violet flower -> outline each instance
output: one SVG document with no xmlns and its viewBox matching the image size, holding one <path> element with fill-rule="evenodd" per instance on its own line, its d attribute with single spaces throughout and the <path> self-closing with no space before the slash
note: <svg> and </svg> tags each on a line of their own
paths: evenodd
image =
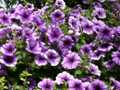
<svg viewBox="0 0 120 90">
<path fill-rule="evenodd" d="M 73 69 L 77 68 L 80 64 L 81 60 L 80 56 L 76 53 L 74 52 L 70 52 L 65 56 L 64 56 L 63 60 L 61 64 L 62 64 L 63 68 L 68 69 Z"/>
<path fill-rule="evenodd" d="M 44 78 L 43 80 L 38 83 L 38 87 L 42 90 L 53 90 L 54 88 L 54 81 L 48 78 Z"/>
<path fill-rule="evenodd" d="M 63 72 L 58 74 L 56 77 L 56 78 L 55 82 L 59 85 L 64 84 L 66 82 L 67 83 L 71 80 L 75 78 L 72 76 L 72 75 L 65 71 L 63 71 Z"/>
</svg>

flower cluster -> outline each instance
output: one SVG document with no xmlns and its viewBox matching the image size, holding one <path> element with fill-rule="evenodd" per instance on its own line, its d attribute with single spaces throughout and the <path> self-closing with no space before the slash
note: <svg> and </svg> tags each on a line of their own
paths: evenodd
<svg viewBox="0 0 120 90">
<path fill-rule="evenodd" d="M 58 68 L 60 72 L 56 74 L 56 78 L 46 77 L 46 75 L 38 82 L 37 86 L 42 90 L 54 90 L 54 88 L 59 88 L 62 90 L 63 87 L 65 87 L 69 90 L 120 90 L 120 83 L 118 79 L 119 75 L 117 78 L 111 75 L 105 76 L 107 72 L 114 70 L 116 68 L 120 69 L 120 42 L 119 44 L 120 36 L 120 26 L 113 26 L 109 25 L 104 22 L 107 18 L 107 10 L 105 9 L 103 4 L 106 0 L 98 0 L 92 4 L 91 8 L 92 10 L 91 15 L 90 13 L 91 18 L 88 18 L 86 14 L 87 11 L 78 6 L 74 8 L 68 8 L 63 0 L 56 0 L 53 6 L 46 5 L 40 9 L 35 8 L 32 4 L 23 5 L 19 4 L 14 8 L 7 11 L 1 8 L 0 9 L 0 40 L 3 40 L 0 43 L 0 76 L 2 73 L 6 73 L 4 67 L 9 67 L 13 68 L 23 62 L 18 54 L 23 51 L 30 55 L 25 57 L 25 59 L 30 57 L 34 58 L 33 62 L 29 63 L 31 68 L 34 63 L 34 66 L 39 68 L 52 67 Z M 33 89 L 35 85 L 34 82 L 38 81 L 31 80 L 30 84 L 34 85 L 34 86 L 28 85 Z M 111 2 L 115 2 L 117 0 L 107 0 Z M 83 78 L 82 76 L 85 72 L 85 76 Z M 80 69 L 81 72 L 77 73 Z M 34 78 L 35 77 L 33 73 L 32 73 Z M 41 73 L 45 71 L 39 72 Z M 9 77 L 9 73 L 8 74 Z"/>
</svg>

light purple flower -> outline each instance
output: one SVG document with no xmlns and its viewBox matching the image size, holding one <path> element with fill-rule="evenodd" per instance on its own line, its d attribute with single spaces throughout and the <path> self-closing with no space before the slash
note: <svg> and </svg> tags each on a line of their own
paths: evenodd
<svg viewBox="0 0 120 90">
<path fill-rule="evenodd" d="M 111 43 L 102 43 L 98 49 L 101 51 L 106 52 L 110 51 L 113 47 Z"/>
<path fill-rule="evenodd" d="M 93 25 L 93 23 L 91 21 L 87 20 L 83 22 L 82 21 L 82 25 L 83 33 L 85 33 L 89 35 L 89 34 L 93 34 L 93 28 L 94 30 Z"/>
<path fill-rule="evenodd" d="M 41 52 L 41 47 L 39 46 L 39 42 L 38 41 L 33 39 L 28 39 L 30 40 L 26 40 L 27 45 L 26 50 L 31 53 L 36 54 L 40 54 Z"/>
<path fill-rule="evenodd" d="M 63 72 L 58 74 L 56 77 L 56 81 L 55 82 L 59 85 L 64 84 L 65 81 L 67 83 L 71 80 L 75 78 L 72 76 L 72 75 L 65 71 L 63 71 Z"/>
<path fill-rule="evenodd" d="M 62 64 L 63 68 L 68 69 L 73 69 L 77 68 L 80 64 L 81 60 L 80 56 L 76 53 L 74 52 L 70 52 L 65 56 L 64 56 L 63 60 L 61 64 Z"/>
<path fill-rule="evenodd" d="M 113 37 L 113 32 L 110 27 L 106 26 L 104 27 L 97 33 L 97 37 L 101 40 L 106 41 L 110 41 Z"/>
<path fill-rule="evenodd" d="M 110 79 L 113 83 L 114 90 L 119 90 L 120 88 L 120 81 L 116 80 L 115 79 L 111 77 Z"/>
<path fill-rule="evenodd" d="M 47 33 L 47 34 L 49 41 L 53 43 L 54 42 L 58 42 L 63 35 L 64 35 L 62 31 L 58 26 L 52 25 L 51 25 L 48 30 Z"/>
<path fill-rule="evenodd" d="M 90 63 L 90 65 L 88 67 L 89 72 L 92 74 L 99 76 L 101 75 L 101 71 L 99 69 L 97 65 Z"/>
<path fill-rule="evenodd" d="M 98 79 L 95 80 L 91 83 L 92 87 L 92 89 L 90 90 L 108 90 L 107 87 L 107 85 L 102 81 Z"/>
<path fill-rule="evenodd" d="M 62 49 L 71 49 L 74 44 L 74 41 L 72 37 L 68 35 L 66 35 L 62 37 L 59 42 L 59 48 Z"/>
<path fill-rule="evenodd" d="M 51 66 L 55 66 L 59 64 L 61 58 L 60 57 L 58 53 L 53 49 L 48 49 L 46 52 L 46 53 L 48 64 L 49 62 Z"/>
<path fill-rule="evenodd" d="M 61 10 L 57 9 L 56 10 L 52 12 L 50 16 L 52 20 L 52 22 L 56 24 L 56 23 L 60 23 L 58 24 L 63 23 L 64 23 L 64 20 L 65 16 L 63 12 Z"/>
<path fill-rule="evenodd" d="M 120 52 L 118 51 L 114 52 L 112 54 L 112 60 L 115 64 L 120 65 Z"/>
<path fill-rule="evenodd" d="M 81 45 L 80 52 L 82 55 L 86 55 L 85 54 L 89 55 L 93 52 L 92 48 L 92 44 L 86 44 L 82 46 Z"/>
<path fill-rule="evenodd" d="M 99 60 L 103 57 L 105 56 L 105 52 L 104 52 L 100 50 L 95 50 L 92 54 L 91 52 L 91 55 L 90 59 L 93 60 Z"/>
<path fill-rule="evenodd" d="M 86 90 L 92 90 L 92 86 L 90 82 L 83 82 L 83 86 L 85 89 Z"/>
<path fill-rule="evenodd" d="M 65 9 L 66 5 L 64 1 L 65 0 L 57 0 L 55 1 L 55 5 L 57 8 L 64 9 Z"/>
<path fill-rule="evenodd" d="M 113 66 L 114 68 L 115 64 L 112 60 L 110 60 L 105 62 L 104 61 L 104 66 L 108 69 L 112 69 Z"/>
<path fill-rule="evenodd" d="M 14 56 L 8 56 L 4 55 L 0 57 L 0 63 L 1 63 L 8 67 L 15 67 L 17 63 L 17 58 Z"/>
<path fill-rule="evenodd" d="M 70 28 L 76 31 L 79 31 L 79 19 L 73 16 L 70 16 L 68 20 L 68 25 L 69 23 Z"/>
<path fill-rule="evenodd" d="M 10 24 L 10 20 L 8 15 L 4 13 L 0 15 L 0 24 L 6 25 Z"/>
<path fill-rule="evenodd" d="M 0 39 L 5 38 L 7 35 L 11 30 L 10 28 L 0 28 Z"/>
<path fill-rule="evenodd" d="M 104 8 L 95 8 L 95 10 L 93 12 L 93 16 L 97 17 L 98 18 L 102 19 L 106 18 L 106 10 L 105 12 Z"/>
<path fill-rule="evenodd" d="M 44 66 L 47 65 L 47 56 L 45 54 L 41 53 L 37 55 L 36 54 L 35 61 L 36 65 L 40 66 Z"/>
<path fill-rule="evenodd" d="M 82 80 L 74 79 L 72 81 L 71 79 L 68 83 L 68 90 L 85 90 L 85 89 L 82 82 L 80 81 Z"/>
<path fill-rule="evenodd" d="M 16 52 L 15 43 L 11 41 L 9 41 L 9 42 L 3 45 L 0 49 L 1 52 L 5 55 L 9 56 L 13 56 L 15 53 Z"/>
<path fill-rule="evenodd" d="M 43 80 L 38 83 L 38 87 L 42 90 L 54 90 L 54 81 L 48 78 L 44 78 Z"/>
</svg>

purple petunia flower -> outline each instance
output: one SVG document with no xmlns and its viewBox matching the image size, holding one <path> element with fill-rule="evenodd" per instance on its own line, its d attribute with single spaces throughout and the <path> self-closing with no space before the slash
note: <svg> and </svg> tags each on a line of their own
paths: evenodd
<svg viewBox="0 0 120 90">
<path fill-rule="evenodd" d="M 79 55 L 77 53 L 73 52 L 69 52 L 66 56 L 64 56 L 63 60 L 61 64 L 62 64 L 63 68 L 68 69 L 74 69 L 78 67 L 80 63 L 81 59 Z"/>
<path fill-rule="evenodd" d="M 28 90 L 34 90 L 34 89 L 36 85 L 36 81 L 31 77 L 29 78 L 28 79 L 29 83 L 28 87 L 29 85 Z"/>
<path fill-rule="evenodd" d="M 113 79 L 115 78 L 111 78 L 109 79 L 113 82 L 113 86 L 114 90 L 120 90 L 120 81 Z"/>
<path fill-rule="evenodd" d="M 83 21 L 81 25 L 82 25 L 83 32 L 89 35 L 89 34 L 93 34 L 93 28 L 94 30 L 93 25 L 93 23 L 91 21 L 87 20 Z"/>
<path fill-rule="evenodd" d="M 48 49 L 46 52 L 46 53 L 48 64 L 49 62 L 51 66 L 55 66 L 59 64 L 61 58 L 60 57 L 58 53 L 53 49 Z"/>
<path fill-rule="evenodd" d="M 108 90 L 107 87 L 107 85 L 102 81 L 98 79 L 95 80 L 91 83 L 92 87 L 92 89 L 90 90 Z"/>
<path fill-rule="evenodd" d="M 54 81 L 48 78 L 46 78 L 44 79 L 38 83 L 38 87 L 42 89 L 40 90 L 53 90 L 54 86 Z"/>
<path fill-rule="evenodd" d="M 104 27 L 97 33 L 97 37 L 102 40 L 107 41 L 111 40 L 113 37 L 113 31 L 111 30 L 112 29 L 107 26 L 106 26 Z"/>
<path fill-rule="evenodd" d="M 64 35 L 62 31 L 58 26 L 52 25 L 51 25 L 48 30 L 47 33 L 47 34 L 49 41 L 53 43 L 54 42 L 58 42 L 63 35 Z"/>
<path fill-rule="evenodd" d="M 12 31 L 11 30 L 10 28 L 0 28 L 0 39 L 1 39 L 7 36 L 8 33 Z"/>
<path fill-rule="evenodd" d="M 62 37 L 59 42 L 59 48 L 62 49 L 71 49 L 74 44 L 74 41 L 71 36 L 67 35 L 66 35 Z"/>
<path fill-rule="evenodd" d="M 57 8 L 64 9 L 65 9 L 66 5 L 64 1 L 65 0 L 57 0 L 55 1 L 55 5 Z"/>
<path fill-rule="evenodd" d="M 111 43 L 102 43 L 98 49 L 101 51 L 106 52 L 110 51 L 113 47 Z"/>
<path fill-rule="evenodd" d="M 70 16 L 68 20 L 68 25 L 69 23 L 70 28 L 76 31 L 79 31 L 79 19 L 73 16 Z"/>
<path fill-rule="evenodd" d="M 102 51 L 100 50 L 96 50 L 92 53 L 91 54 L 91 58 L 90 56 L 91 60 L 100 60 L 100 58 L 106 56 L 103 54 L 106 54 Z"/>
<path fill-rule="evenodd" d="M 81 45 L 80 52 L 83 56 L 84 54 L 91 55 L 92 51 L 93 52 L 92 48 L 92 44 L 86 44 L 82 46 Z"/>
<path fill-rule="evenodd" d="M 80 81 L 82 80 L 74 79 L 72 81 L 71 79 L 68 83 L 68 89 L 71 90 L 85 90 L 85 89 L 82 82 Z"/>
<path fill-rule="evenodd" d="M 108 60 L 110 61 L 104 62 L 104 66 L 108 69 L 110 69 L 115 66 L 115 64 L 112 60 Z"/>
<path fill-rule="evenodd" d="M 52 20 L 52 22 L 56 24 L 56 23 L 60 23 L 58 24 L 63 23 L 64 23 L 64 20 L 65 16 L 63 12 L 61 10 L 57 9 L 53 12 L 52 12 L 50 16 Z"/>
<path fill-rule="evenodd" d="M 31 53 L 36 54 L 40 54 L 41 53 L 41 49 L 39 45 L 39 42 L 33 39 L 30 39 L 26 41 L 27 45 L 26 50 Z"/>
<path fill-rule="evenodd" d="M 115 64 L 120 65 L 120 52 L 118 51 L 114 52 L 112 54 L 112 60 Z"/>
<path fill-rule="evenodd" d="M 4 13 L 0 15 L 0 24 L 6 25 L 10 24 L 10 19 L 8 15 Z"/>
<path fill-rule="evenodd" d="M 92 74 L 99 76 L 101 75 L 101 71 L 99 69 L 97 65 L 90 63 L 90 65 L 88 67 L 89 72 Z"/>
<path fill-rule="evenodd" d="M 47 56 L 45 54 L 41 53 L 38 55 L 36 55 L 35 59 L 35 63 L 39 66 L 43 66 L 47 65 Z"/>
<path fill-rule="evenodd" d="M 11 41 L 9 41 L 9 42 L 3 45 L 0 49 L 1 52 L 5 55 L 9 56 L 13 56 L 16 51 L 15 44 Z"/>
<path fill-rule="evenodd" d="M 95 18 L 94 17 L 92 21 L 94 25 L 93 26 L 94 30 L 93 28 L 94 32 L 98 33 L 96 32 L 99 32 L 104 26 L 105 28 L 105 23 L 102 21 Z"/>
<path fill-rule="evenodd" d="M 17 58 L 14 56 L 9 56 L 3 55 L 2 57 L 1 55 L 0 62 L 1 63 L 8 67 L 15 67 L 15 66 L 17 63 Z"/>
<path fill-rule="evenodd" d="M 56 81 L 55 82 L 59 85 L 64 84 L 64 82 L 68 82 L 67 83 L 71 80 L 75 78 L 72 76 L 72 75 L 65 71 L 63 71 L 63 72 L 58 74 L 56 77 Z"/>
<path fill-rule="evenodd" d="M 93 16 L 97 17 L 98 18 L 102 19 L 106 18 L 106 13 L 104 9 L 105 8 L 95 8 L 95 10 L 93 12 Z"/>
<path fill-rule="evenodd" d="M 92 90 L 92 86 L 90 82 L 84 82 L 83 85 L 85 89 L 86 90 Z"/>
</svg>

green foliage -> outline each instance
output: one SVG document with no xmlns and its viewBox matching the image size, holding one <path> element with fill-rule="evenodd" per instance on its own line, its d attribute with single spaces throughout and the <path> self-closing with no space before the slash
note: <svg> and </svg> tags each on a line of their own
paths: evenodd
<svg viewBox="0 0 120 90">
<path fill-rule="evenodd" d="M 6 77 L 0 77 L 0 90 L 7 90 L 7 87 L 6 82 L 7 82 L 5 78 Z"/>
</svg>

